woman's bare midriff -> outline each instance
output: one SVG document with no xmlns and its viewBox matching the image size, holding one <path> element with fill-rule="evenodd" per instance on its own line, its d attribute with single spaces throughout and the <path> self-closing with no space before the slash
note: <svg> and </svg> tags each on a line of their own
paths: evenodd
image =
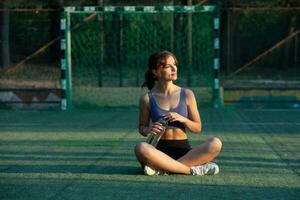
<svg viewBox="0 0 300 200">
<path fill-rule="evenodd" d="M 165 132 L 161 138 L 161 139 L 166 140 L 182 140 L 187 139 L 187 135 L 186 135 L 185 131 L 179 128 L 174 128 L 176 127 L 172 128 L 170 127 L 168 128 L 167 128 Z"/>
</svg>

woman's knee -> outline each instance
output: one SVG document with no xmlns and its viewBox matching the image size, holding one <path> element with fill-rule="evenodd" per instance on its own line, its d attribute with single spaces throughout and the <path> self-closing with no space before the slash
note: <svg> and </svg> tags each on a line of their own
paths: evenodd
<svg viewBox="0 0 300 200">
<path fill-rule="evenodd" d="M 135 153 L 136 157 L 137 157 L 144 160 L 149 158 L 151 153 L 151 145 L 149 145 L 149 144 L 145 142 L 142 142 L 138 144 L 135 147 Z"/>
<path fill-rule="evenodd" d="M 220 152 L 222 148 L 222 144 L 221 140 L 217 137 L 212 137 L 214 138 L 209 139 L 209 150 L 208 148 L 209 152 L 214 153 L 218 153 Z"/>
</svg>

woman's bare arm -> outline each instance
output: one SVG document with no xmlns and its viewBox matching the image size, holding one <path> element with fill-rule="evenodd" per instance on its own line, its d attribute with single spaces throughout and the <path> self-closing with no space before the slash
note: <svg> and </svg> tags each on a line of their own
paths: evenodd
<svg viewBox="0 0 300 200">
<path fill-rule="evenodd" d="M 194 94 L 191 90 L 186 90 L 186 100 L 188 111 L 188 120 L 184 123 L 187 128 L 192 132 L 197 133 L 201 132 L 202 125 L 201 122 L 200 115 L 198 109 L 196 100 Z"/>
<path fill-rule="evenodd" d="M 149 99 L 148 94 L 144 94 L 140 99 L 139 104 L 139 133 L 144 136 L 147 136 L 149 127 L 149 119 L 150 113 L 148 103 L 149 105 Z"/>
</svg>

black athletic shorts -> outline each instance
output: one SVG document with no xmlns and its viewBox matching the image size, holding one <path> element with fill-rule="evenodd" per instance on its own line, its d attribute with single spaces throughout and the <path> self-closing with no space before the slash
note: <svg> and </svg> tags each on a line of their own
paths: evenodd
<svg viewBox="0 0 300 200">
<path fill-rule="evenodd" d="M 163 152 L 171 157 L 176 160 L 183 156 L 184 155 L 189 151 L 191 150 L 190 144 L 189 143 L 187 139 L 183 140 L 160 140 L 157 146 L 155 147 L 159 150 Z"/>
</svg>

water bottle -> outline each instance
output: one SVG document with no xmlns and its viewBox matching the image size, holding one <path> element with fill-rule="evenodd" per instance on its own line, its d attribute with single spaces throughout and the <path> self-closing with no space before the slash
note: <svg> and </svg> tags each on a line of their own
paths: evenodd
<svg viewBox="0 0 300 200">
<path fill-rule="evenodd" d="M 166 119 L 160 118 L 158 122 L 161 124 L 162 124 L 163 129 L 158 133 L 155 135 L 149 135 L 146 142 L 154 146 L 155 148 L 158 143 L 160 139 L 164 133 L 166 129 L 168 126 L 168 121 L 164 120 Z"/>
</svg>

